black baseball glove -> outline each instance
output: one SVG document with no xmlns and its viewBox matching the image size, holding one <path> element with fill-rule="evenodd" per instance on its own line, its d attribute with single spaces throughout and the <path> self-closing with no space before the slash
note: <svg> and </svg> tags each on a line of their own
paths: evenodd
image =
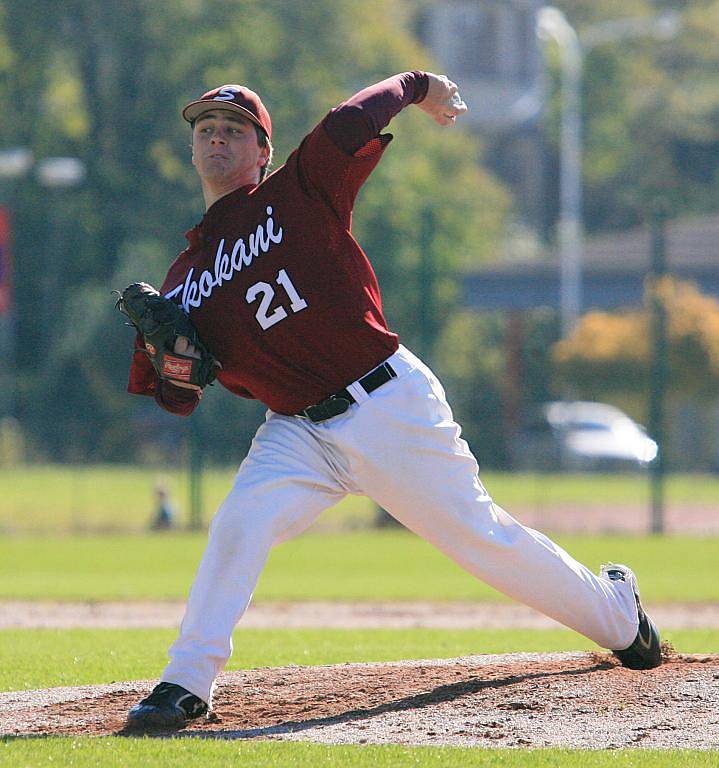
<svg viewBox="0 0 719 768">
<path fill-rule="evenodd" d="M 153 287 L 146 283 L 131 283 L 123 292 L 118 292 L 117 309 L 129 318 L 130 322 L 143 337 L 144 349 L 160 379 L 202 388 L 214 381 L 219 364 L 199 339 L 197 332 L 188 317 L 176 303 L 164 297 Z M 178 337 L 185 337 L 194 347 L 199 358 L 175 352 L 175 343 Z"/>
</svg>

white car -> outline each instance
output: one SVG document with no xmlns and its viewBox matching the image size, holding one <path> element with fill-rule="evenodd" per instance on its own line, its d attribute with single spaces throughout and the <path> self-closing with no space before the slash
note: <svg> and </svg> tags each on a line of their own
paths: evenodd
<svg viewBox="0 0 719 768">
<path fill-rule="evenodd" d="M 558 401 L 544 404 L 541 409 L 541 419 L 533 423 L 520 437 L 515 455 L 518 468 L 552 469 L 557 468 L 589 470 L 646 467 L 658 456 L 658 444 L 646 434 L 646 430 L 617 407 L 604 403 L 581 401 Z"/>
</svg>

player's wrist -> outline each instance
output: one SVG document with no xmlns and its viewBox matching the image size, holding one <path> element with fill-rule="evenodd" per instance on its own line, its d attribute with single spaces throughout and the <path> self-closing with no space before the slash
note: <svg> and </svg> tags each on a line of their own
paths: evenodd
<svg viewBox="0 0 719 768">
<path fill-rule="evenodd" d="M 186 382 L 171 380 L 166 380 L 170 385 L 184 389 L 194 390 L 198 392 L 198 393 L 202 393 L 203 389 L 200 386 Z"/>
<path fill-rule="evenodd" d="M 415 94 L 412 103 L 415 104 L 419 104 L 424 101 L 427 96 L 429 85 L 429 77 L 427 72 L 420 70 L 414 70 L 410 73 L 414 79 L 414 86 Z"/>
</svg>

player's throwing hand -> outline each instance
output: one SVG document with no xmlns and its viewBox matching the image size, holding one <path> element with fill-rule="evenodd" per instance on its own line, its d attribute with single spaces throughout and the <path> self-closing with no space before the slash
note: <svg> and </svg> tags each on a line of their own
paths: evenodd
<svg viewBox="0 0 719 768">
<path fill-rule="evenodd" d="M 454 125 L 457 117 L 467 112 L 468 108 L 459 93 L 458 86 L 444 75 L 438 75 L 427 73 L 429 84 L 426 96 L 417 106 L 431 116 L 439 125 L 446 126 Z"/>
</svg>

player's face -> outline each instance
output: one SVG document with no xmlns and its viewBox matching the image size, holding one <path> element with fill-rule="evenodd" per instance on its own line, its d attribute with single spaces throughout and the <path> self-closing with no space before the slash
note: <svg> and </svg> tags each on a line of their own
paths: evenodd
<svg viewBox="0 0 719 768">
<path fill-rule="evenodd" d="M 240 115 L 226 110 L 214 110 L 201 115 L 194 123 L 192 145 L 193 153 L 192 160 L 202 180 L 211 186 L 219 186 L 223 188 L 234 188 L 251 183 L 257 183 L 260 169 L 267 160 L 267 150 L 258 145 L 257 136 L 253 123 Z"/>
</svg>

